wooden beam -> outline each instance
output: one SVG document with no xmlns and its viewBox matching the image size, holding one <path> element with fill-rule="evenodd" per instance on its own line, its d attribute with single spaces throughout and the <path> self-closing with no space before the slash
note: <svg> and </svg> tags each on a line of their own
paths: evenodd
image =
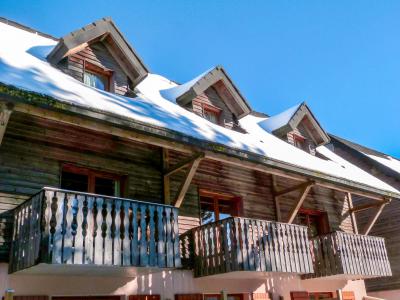
<svg viewBox="0 0 400 300">
<path fill-rule="evenodd" d="M 289 193 L 302 189 L 310 184 L 310 182 L 315 183 L 311 181 L 307 181 L 291 187 L 285 189 L 280 191 L 274 191 L 274 195 L 275 197 L 279 197 L 288 193 Z"/>
<path fill-rule="evenodd" d="M 280 204 L 280 200 L 278 196 L 276 196 L 277 187 L 277 183 L 275 175 L 271 175 L 272 177 L 272 183 L 273 195 L 277 220 L 279 223 L 282 219 L 281 214 Z"/>
<path fill-rule="evenodd" d="M 367 236 L 376 222 L 378 218 L 382 212 L 384 208 L 389 202 L 385 202 L 380 205 L 378 209 L 375 213 L 371 218 L 366 226 L 363 234 Z"/>
<path fill-rule="evenodd" d="M 171 203 L 170 194 L 170 178 L 167 176 L 163 176 L 163 183 L 164 199 L 164 203 L 169 205 Z M 162 148 L 163 169 L 163 170 L 167 170 L 169 167 L 169 150 L 165 148 Z"/>
<path fill-rule="evenodd" d="M 354 213 L 366 210 L 372 208 L 376 207 L 380 207 L 383 203 L 381 202 L 377 202 L 379 203 L 369 203 L 356 206 L 350 209 L 349 210 L 350 213 Z"/>
<path fill-rule="evenodd" d="M 178 191 L 178 193 L 175 201 L 174 202 L 174 206 L 179 208 L 181 205 L 183 201 L 187 191 L 198 167 L 203 157 L 199 157 L 193 161 L 188 169 L 186 173 L 186 175 Z"/>
<path fill-rule="evenodd" d="M 204 157 L 204 153 L 196 153 L 196 154 L 186 159 L 167 169 L 166 170 L 164 173 L 164 177 L 168 177 L 172 175 L 174 173 L 184 168 L 190 164 L 195 160 L 200 157 L 202 158 Z"/>
<path fill-rule="evenodd" d="M 10 116 L 13 110 L 14 105 L 10 103 L 1 103 L 0 101 L 0 147 L 2 142 Z"/>
<path fill-rule="evenodd" d="M 314 184 L 313 182 L 309 182 L 308 185 L 304 186 L 304 187 L 301 192 L 300 196 L 297 202 L 290 212 L 289 215 L 287 222 L 289 224 L 291 224 L 296 216 L 303 203 L 306 198 L 307 195 L 311 188 Z"/>
<path fill-rule="evenodd" d="M 346 199 L 348 203 L 349 210 L 352 224 L 353 225 L 353 229 L 355 234 L 358 234 L 358 228 L 356 220 L 356 218 L 355 214 L 353 210 L 354 209 L 352 200 L 352 196 L 351 193 L 347 193 L 346 198 Z"/>
</svg>

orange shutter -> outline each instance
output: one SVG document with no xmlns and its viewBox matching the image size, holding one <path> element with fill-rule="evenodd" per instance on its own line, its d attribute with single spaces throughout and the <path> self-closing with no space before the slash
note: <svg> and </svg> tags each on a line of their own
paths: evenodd
<svg viewBox="0 0 400 300">
<path fill-rule="evenodd" d="M 201 294 L 175 294 L 175 300 L 203 300 L 203 295 Z"/>
<path fill-rule="evenodd" d="M 302 292 L 291 292 L 290 294 L 291 296 L 291 300 L 309 300 L 309 296 L 308 292 L 304 292 L 304 291 Z"/>
<path fill-rule="evenodd" d="M 354 292 L 350 291 L 342 291 L 342 299 L 345 300 L 355 300 L 355 297 Z"/>
<path fill-rule="evenodd" d="M 160 300 L 160 295 L 130 295 L 129 298 L 129 300 Z"/>
</svg>

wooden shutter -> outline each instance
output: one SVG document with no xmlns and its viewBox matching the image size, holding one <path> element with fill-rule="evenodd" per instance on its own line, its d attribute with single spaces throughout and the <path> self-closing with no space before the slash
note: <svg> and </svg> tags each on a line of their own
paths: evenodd
<svg viewBox="0 0 400 300">
<path fill-rule="evenodd" d="M 201 294 L 175 294 L 175 300 L 203 300 L 203 295 Z"/>
<path fill-rule="evenodd" d="M 345 300 L 355 300 L 355 297 L 354 292 L 350 291 L 342 291 L 342 299 Z"/>
<path fill-rule="evenodd" d="M 252 293 L 251 295 L 251 299 L 254 300 L 271 300 L 272 298 L 270 294 L 268 293 Z"/>
<path fill-rule="evenodd" d="M 130 295 L 128 299 L 131 300 L 160 300 L 160 295 Z"/>
<path fill-rule="evenodd" d="M 291 300 L 309 300 L 309 296 L 308 292 L 304 292 L 304 291 L 302 292 L 291 292 L 290 294 L 291 296 Z"/>
</svg>

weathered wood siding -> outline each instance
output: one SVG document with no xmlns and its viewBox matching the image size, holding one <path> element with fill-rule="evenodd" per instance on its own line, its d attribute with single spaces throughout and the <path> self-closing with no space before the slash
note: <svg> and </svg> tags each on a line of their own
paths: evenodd
<svg viewBox="0 0 400 300">
<path fill-rule="evenodd" d="M 160 149 L 142 144 L 129 142 L 118 138 L 112 138 L 104 134 L 94 133 L 77 127 L 67 126 L 15 112 L 11 118 L 2 144 L 0 148 L 0 208 L 2 224 L 0 228 L 9 228 L 8 224 L 9 219 L 7 211 L 23 201 L 30 195 L 36 193 L 44 186 L 51 186 L 58 187 L 62 163 L 66 162 L 128 176 L 125 196 L 132 199 L 162 203 L 162 159 Z M 7 248 L 3 248 L 3 254 L 7 252 Z M 8 230 L 5 236 L 9 236 Z M 6 255 L 2 257 L 4 261 Z"/>
<path fill-rule="evenodd" d="M 366 280 L 366 286 L 368 291 L 374 291 L 400 289 L 400 235 L 398 234 L 400 227 L 400 223 L 399 219 L 400 213 L 400 201 L 394 200 L 384 208 L 380 216 L 370 232 L 370 235 L 384 237 L 386 241 L 386 245 L 393 275 L 392 277 Z M 372 165 L 360 154 L 356 154 L 348 150 L 345 146 L 335 143 L 334 150 L 337 154 L 369 173 L 400 190 L 400 179 L 389 176 L 376 168 Z M 371 216 L 377 211 L 373 208 L 371 209 L 356 213 L 356 217 L 359 230 L 362 233 Z M 357 205 L 374 202 L 373 201 L 359 196 L 353 195 L 353 204 Z"/>
<path fill-rule="evenodd" d="M 118 63 L 113 57 L 102 42 L 95 42 L 81 51 L 68 57 L 59 63 L 59 68 L 76 79 L 83 82 L 84 64 L 85 61 L 104 69 L 109 69 L 113 71 L 113 75 L 111 81 L 110 91 L 122 95 L 126 95 L 128 88 L 128 78 Z"/>
</svg>

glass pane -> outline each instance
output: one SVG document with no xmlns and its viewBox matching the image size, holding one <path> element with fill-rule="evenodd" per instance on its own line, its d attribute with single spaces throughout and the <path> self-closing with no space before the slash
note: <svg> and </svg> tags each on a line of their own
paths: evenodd
<svg viewBox="0 0 400 300">
<path fill-rule="evenodd" d="M 84 192 L 88 192 L 88 177 L 87 175 L 79 174 L 63 171 L 61 177 L 61 188 L 64 189 L 75 191 Z"/>
<path fill-rule="evenodd" d="M 201 223 L 204 224 L 210 223 L 215 221 L 216 219 L 215 212 L 214 201 L 212 198 L 202 197 L 201 200 Z"/>
<path fill-rule="evenodd" d="M 220 220 L 225 219 L 229 217 L 237 215 L 237 205 L 236 201 L 230 200 L 220 200 L 218 201 L 219 209 L 219 218 Z"/>
<path fill-rule="evenodd" d="M 116 187 L 115 182 L 115 180 L 106 178 L 96 177 L 95 180 L 95 193 L 97 194 L 111 196 L 121 196 L 115 192 L 117 192 L 115 188 Z"/>
<path fill-rule="evenodd" d="M 105 77 L 100 75 L 101 74 L 96 74 L 86 71 L 85 70 L 84 77 L 84 83 L 92 87 L 94 87 L 98 89 L 105 90 L 106 88 L 106 83 L 105 85 L 106 79 Z"/>
<path fill-rule="evenodd" d="M 208 120 L 213 123 L 217 123 L 217 117 L 216 113 L 210 111 L 204 110 L 204 117 Z"/>
</svg>

